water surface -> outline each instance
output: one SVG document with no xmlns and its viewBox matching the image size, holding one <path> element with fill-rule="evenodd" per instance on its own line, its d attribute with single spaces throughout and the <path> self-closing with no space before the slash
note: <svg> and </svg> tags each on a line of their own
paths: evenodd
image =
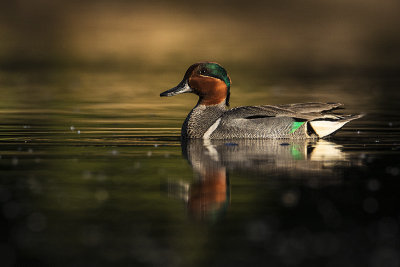
<svg viewBox="0 0 400 267">
<path fill-rule="evenodd" d="M 238 66 L 232 66 L 231 106 L 316 101 L 337 101 L 345 104 L 349 113 L 366 113 L 365 117 L 347 125 L 331 139 L 317 141 L 257 140 L 194 141 L 180 144 L 180 125 L 196 101 L 195 96 L 186 94 L 172 98 L 159 98 L 159 93 L 174 86 L 181 80 L 184 70 L 164 70 L 154 79 L 154 71 L 143 69 L 139 72 L 90 70 L 17 71 L 1 73 L 0 126 L 0 174 L 1 231 L 0 250 L 5 266 L 21 265 L 60 266 L 114 265 L 173 266 L 237 266 L 245 264 L 279 266 L 394 266 L 400 265 L 399 246 L 399 204 L 400 150 L 399 83 L 395 80 L 354 77 L 337 78 L 277 79 L 273 81 L 264 73 L 243 72 Z"/>
</svg>

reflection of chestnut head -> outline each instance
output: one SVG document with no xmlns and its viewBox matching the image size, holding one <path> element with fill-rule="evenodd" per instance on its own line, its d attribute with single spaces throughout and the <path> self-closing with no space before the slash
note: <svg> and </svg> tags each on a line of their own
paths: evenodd
<svg viewBox="0 0 400 267">
<path fill-rule="evenodd" d="M 203 172 L 201 179 L 190 186 L 188 204 L 188 211 L 191 216 L 196 219 L 213 219 L 225 210 L 229 203 L 229 184 L 225 168 L 218 169 L 208 169 Z"/>
</svg>

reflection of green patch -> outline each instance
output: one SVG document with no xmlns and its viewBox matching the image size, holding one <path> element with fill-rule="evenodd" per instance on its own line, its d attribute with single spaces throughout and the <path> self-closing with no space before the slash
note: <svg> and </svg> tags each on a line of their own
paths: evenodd
<svg viewBox="0 0 400 267">
<path fill-rule="evenodd" d="M 291 149 L 291 154 L 293 158 L 293 159 L 298 160 L 304 159 L 303 158 L 303 156 L 301 152 L 299 151 L 298 146 L 294 145 L 292 145 L 290 149 Z"/>
<path fill-rule="evenodd" d="M 291 133 L 293 133 L 305 123 L 306 122 L 293 122 L 292 125 Z"/>
</svg>

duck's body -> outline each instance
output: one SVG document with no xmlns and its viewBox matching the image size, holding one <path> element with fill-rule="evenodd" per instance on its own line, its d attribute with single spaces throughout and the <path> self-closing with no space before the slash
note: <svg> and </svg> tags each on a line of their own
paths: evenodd
<svg viewBox="0 0 400 267">
<path fill-rule="evenodd" d="M 200 96 L 197 104 L 188 115 L 182 126 L 181 136 L 183 139 L 198 138 L 208 139 L 257 138 L 270 139 L 285 138 L 295 139 L 318 138 L 323 138 L 335 132 L 348 122 L 362 115 L 343 115 L 333 114 L 328 112 L 339 107 L 341 103 L 307 103 L 289 104 L 273 106 L 269 105 L 257 106 L 247 106 L 228 109 L 230 90 L 230 80 L 224 69 L 216 63 L 205 62 L 192 65 L 187 71 L 181 83 L 176 87 L 164 92 L 160 96 L 171 96 L 182 93 L 192 92 Z"/>
</svg>

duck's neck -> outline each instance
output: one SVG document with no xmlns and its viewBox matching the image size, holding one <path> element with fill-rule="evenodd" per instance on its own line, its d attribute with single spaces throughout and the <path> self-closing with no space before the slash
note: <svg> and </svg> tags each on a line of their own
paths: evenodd
<svg viewBox="0 0 400 267">
<path fill-rule="evenodd" d="M 215 122 L 227 109 L 227 107 L 224 100 L 220 104 L 212 105 L 207 105 L 201 104 L 200 100 L 195 107 L 191 111 L 188 115 L 182 127 L 181 134 L 182 139 L 195 138 L 202 138 L 204 134 Z"/>
</svg>

